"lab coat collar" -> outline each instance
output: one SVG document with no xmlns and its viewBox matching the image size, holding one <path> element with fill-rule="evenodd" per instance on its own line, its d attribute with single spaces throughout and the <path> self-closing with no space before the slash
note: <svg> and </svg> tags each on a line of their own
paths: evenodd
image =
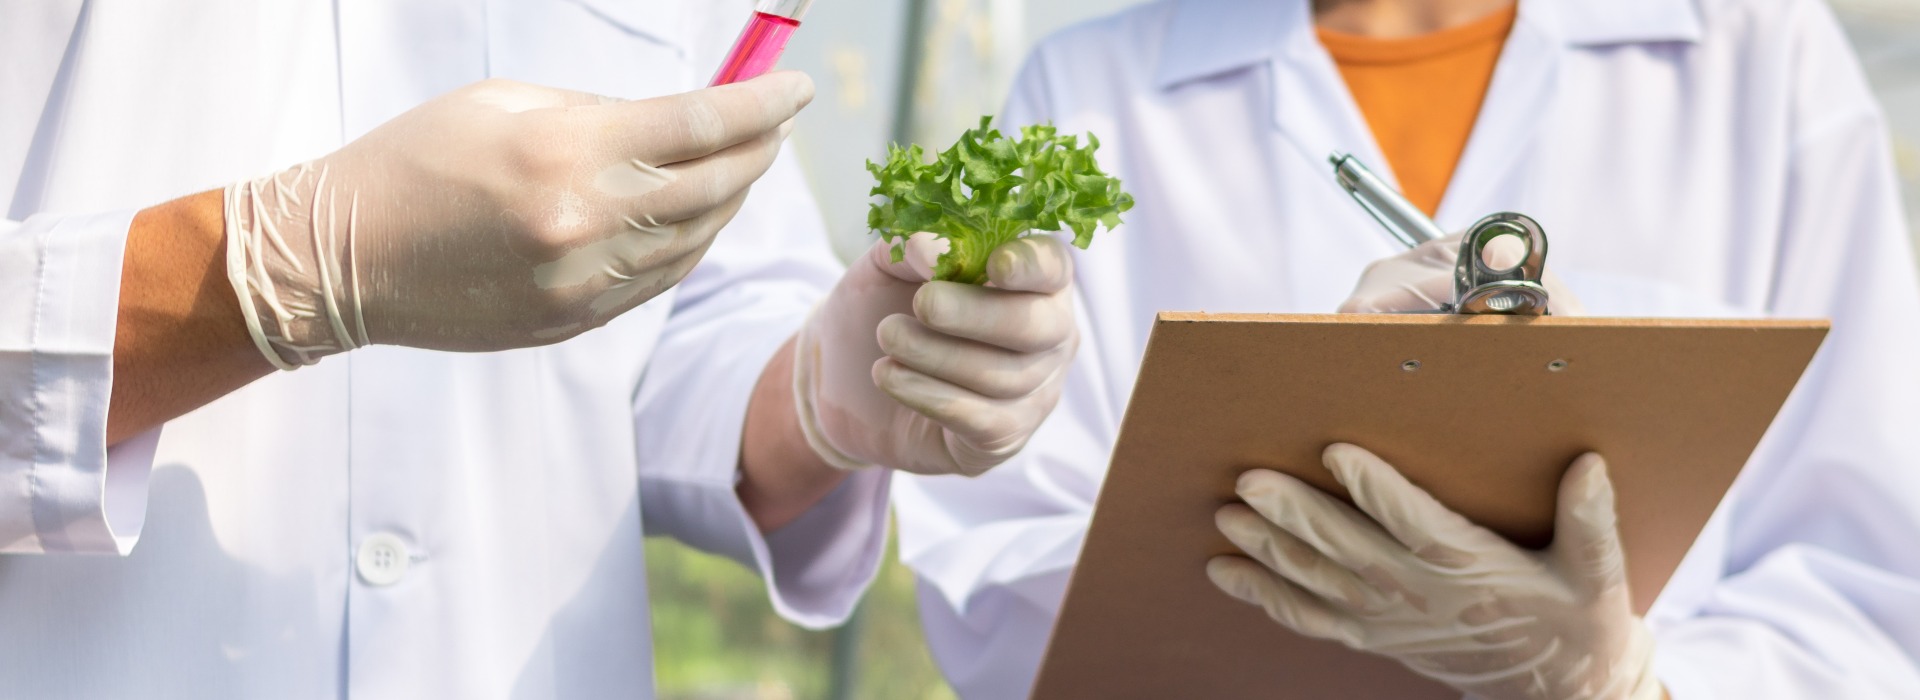
<svg viewBox="0 0 1920 700">
<path fill-rule="evenodd" d="M 1661 42 L 1696 42 L 1702 35 L 1702 23 L 1697 0 L 1521 0 L 1521 16 L 1538 22 L 1541 27 L 1570 45 L 1581 46 Z"/>
<path fill-rule="evenodd" d="M 1279 1 L 1263 0 L 1176 0 L 1157 69 L 1156 85 L 1163 89 L 1192 80 L 1228 72 L 1269 61 L 1286 36 L 1300 29 L 1301 6 L 1310 0 Z"/>
<path fill-rule="evenodd" d="M 571 0 L 603 19 L 631 33 L 645 37 L 684 53 L 687 43 L 683 40 L 686 32 L 686 17 L 683 3 L 663 2 L 649 2 L 645 0 Z"/>
<path fill-rule="evenodd" d="M 1270 61 L 1295 33 L 1311 30 L 1311 13 L 1306 10 L 1310 0 L 1172 0 L 1175 5 L 1156 73 L 1156 86 L 1163 89 L 1191 81 Z M 1520 17 L 1567 45 L 1586 46 L 1644 42 L 1697 41 L 1701 34 L 1701 20 L 1697 0 L 1521 0 Z"/>
</svg>

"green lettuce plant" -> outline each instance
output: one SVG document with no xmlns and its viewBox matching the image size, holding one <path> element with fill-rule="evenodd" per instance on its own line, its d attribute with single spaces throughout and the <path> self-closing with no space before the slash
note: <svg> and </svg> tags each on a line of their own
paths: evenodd
<svg viewBox="0 0 1920 700">
<path fill-rule="evenodd" d="M 916 232 L 929 232 L 947 240 L 950 248 L 937 260 L 933 279 L 984 285 L 987 259 L 995 247 L 1030 233 L 1073 230 L 1075 247 L 1086 249 L 1098 227 L 1115 228 L 1134 202 L 1119 183 L 1100 169 L 1094 155 L 1100 145 L 1097 138 L 1088 133 L 1084 147 L 1077 136 L 1059 136 L 1052 125 L 1023 126 L 1016 141 L 993 128 L 989 115 L 930 163 L 920 145 L 890 145 L 885 164 L 866 163 L 877 182 L 870 193 L 883 199 L 872 204 L 867 220 L 870 228 L 892 244 L 892 259 L 897 262 L 903 259 L 905 240 Z"/>
</svg>

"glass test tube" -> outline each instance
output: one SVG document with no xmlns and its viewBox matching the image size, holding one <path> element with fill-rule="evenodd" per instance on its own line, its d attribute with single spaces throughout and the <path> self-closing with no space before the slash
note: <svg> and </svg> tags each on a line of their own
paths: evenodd
<svg viewBox="0 0 1920 700">
<path fill-rule="evenodd" d="M 768 71 L 776 64 L 788 41 L 812 3 L 812 0 L 760 0 L 754 14 L 741 33 L 712 80 L 710 86 L 727 84 L 751 79 Z"/>
</svg>

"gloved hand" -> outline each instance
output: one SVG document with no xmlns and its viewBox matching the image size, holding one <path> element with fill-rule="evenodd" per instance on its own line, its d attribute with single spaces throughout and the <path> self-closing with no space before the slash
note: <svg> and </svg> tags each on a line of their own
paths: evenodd
<svg viewBox="0 0 1920 700">
<path fill-rule="evenodd" d="M 1561 479 L 1553 545 L 1541 552 L 1524 550 L 1444 507 L 1373 454 L 1353 445 L 1335 444 L 1325 451 L 1323 461 L 1360 507 L 1356 509 L 1297 479 L 1264 469 L 1243 473 L 1235 490 L 1247 505 L 1229 504 L 1215 514 L 1219 530 L 1260 563 L 1236 556 L 1216 557 L 1207 564 L 1208 575 L 1219 588 L 1241 600 L 1263 606 L 1273 619 L 1301 634 L 1392 657 L 1417 672 L 1487 700 L 1656 700 L 1664 694 L 1651 669 L 1653 642 L 1643 622 L 1632 612 L 1610 483 L 1603 460 L 1592 452 L 1577 459 Z"/>
<path fill-rule="evenodd" d="M 1376 261 L 1367 267 L 1353 292 L 1337 309 L 1342 313 L 1392 313 L 1433 310 L 1454 301 L 1455 290 L 1454 271 L 1464 232 L 1427 242 L 1394 256 Z M 1549 295 L 1548 309 L 1555 315 L 1584 315 L 1584 310 L 1578 300 L 1561 282 L 1549 266 L 1541 281 Z M 1510 236 L 1490 242 L 1486 249 L 1493 253 L 1489 260 L 1491 267 L 1506 268 L 1518 263 L 1524 251 L 1524 244 Z M 1505 245 L 1511 239 L 1513 246 Z"/>
<path fill-rule="evenodd" d="M 259 180 L 234 184 L 225 191 L 228 270 L 253 336 L 267 358 L 283 370 L 313 363 L 323 356 L 374 343 L 460 351 L 485 351 L 555 343 L 596 327 L 678 282 L 697 263 L 718 230 L 736 213 L 749 187 L 773 162 L 792 117 L 812 99 L 812 82 L 802 74 L 786 72 L 728 86 L 633 102 L 503 80 L 489 80 L 453 91 L 410 110 L 330 155 Z"/>
<path fill-rule="evenodd" d="M 989 286 L 927 281 L 933 259 L 944 251 L 945 242 L 922 233 L 908 240 L 906 261 L 891 263 L 888 243 L 880 242 L 855 263 L 798 334 L 795 368 L 796 409 L 809 444 L 829 463 L 846 469 L 875 464 L 918 473 L 978 475 L 1018 452 L 1058 401 L 1067 369 L 1079 342 L 1071 299 L 1072 263 L 1064 244 L 1049 236 L 1031 236 L 1000 245 L 987 263 Z"/>
</svg>

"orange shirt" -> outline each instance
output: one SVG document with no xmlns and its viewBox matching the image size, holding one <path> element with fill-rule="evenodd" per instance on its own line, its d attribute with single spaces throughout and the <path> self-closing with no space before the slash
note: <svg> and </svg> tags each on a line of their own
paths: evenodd
<svg viewBox="0 0 1920 700">
<path fill-rule="evenodd" d="M 1383 40 L 1318 29 L 1318 37 L 1332 57 L 1407 198 L 1431 217 L 1435 212 L 1470 135 L 1505 40 L 1516 18 L 1515 6 L 1474 21 L 1428 35 Z"/>
</svg>

